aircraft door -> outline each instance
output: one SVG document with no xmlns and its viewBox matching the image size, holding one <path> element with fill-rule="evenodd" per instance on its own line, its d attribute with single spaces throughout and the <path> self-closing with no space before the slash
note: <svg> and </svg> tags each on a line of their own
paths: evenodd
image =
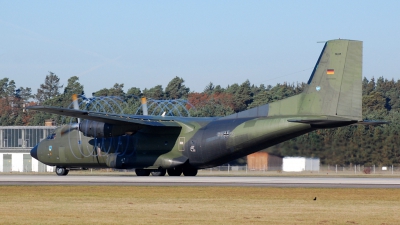
<svg viewBox="0 0 400 225">
<path fill-rule="evenodd" d="M 59 147 L 59 159 L 61 163 L 62 163 L 66 162 L 65 151 L 65 147 Z"/>
<path fill-rule="evenodd" d="M 32 172 L 32 156 L 29 154 L 23 154 L 23 172 Z"/>
<path fill-rule="evenodd" d="M 200 135 L 199 135 L 192 137 L 186 144 L 186 152 L 185 150 L 186 155 L 189 159 L 189 163 L 192 164 L 202 163 L 202 161 L 201 146 Z"/>
<path fill-rule="evenodd" d="M 185 137 L 179 137 L 178 148 L 179 151 L 184 151 L 185 149 Z"/>
<path fill-rule="evenodd" d="M 10 154 L 4 154 L 3 157 L 3 172 L 11 172 L 12 170 L 12 155 Z"/>
</svg>

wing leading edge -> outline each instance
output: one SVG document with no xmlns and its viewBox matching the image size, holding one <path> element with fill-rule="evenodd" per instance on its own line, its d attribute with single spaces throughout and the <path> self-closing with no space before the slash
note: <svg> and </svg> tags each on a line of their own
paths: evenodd
<svg viewBox="0 0 400 225">
<path fill-rule="evenodd" d="M 61 115 L 74 117 L 89 120 L 95 121 L 102 122 L 115 125 L 120 125 L 133 124 L 141 126 L 152 126 L 181 127 L 181 125 L 175 121 L 164 117 L 156 116 L 143 116 L 139 115 L 117 114 L 113 114 L 97 112 L 88 111 L 71 109 L 55 107 L 43 106 L 31 106 L 26 109 L 32 110 Z"/>
</svg>

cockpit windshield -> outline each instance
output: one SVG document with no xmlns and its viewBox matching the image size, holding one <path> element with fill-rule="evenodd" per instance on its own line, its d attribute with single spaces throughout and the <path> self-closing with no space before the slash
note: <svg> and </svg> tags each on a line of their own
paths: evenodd
<svg viewBox="0 0 400 225">
<path fill-rule="evenodd" d="M 50 134 L 47 138 L 48 139 L 55 139 L 56 137 L 56 133 L 54 133 Z"/>
<path fill-rule="evenodd" d="M 56 137 L 56 133 L 58 132 L 56 132 L 58 128 L 57 128 L 53 130 L 47 138 L 48 139 L 55 139 Z"/>
</svg>

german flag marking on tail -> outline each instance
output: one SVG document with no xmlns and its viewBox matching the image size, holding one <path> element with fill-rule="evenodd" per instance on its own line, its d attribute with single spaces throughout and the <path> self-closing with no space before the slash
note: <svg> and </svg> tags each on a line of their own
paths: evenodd
<svg viewBox="0 0 400 225">
<path fill-rule="evenodd" d="M 334 75 L 334 69 L 327 69 L 327 75 Z"/>
</svg>

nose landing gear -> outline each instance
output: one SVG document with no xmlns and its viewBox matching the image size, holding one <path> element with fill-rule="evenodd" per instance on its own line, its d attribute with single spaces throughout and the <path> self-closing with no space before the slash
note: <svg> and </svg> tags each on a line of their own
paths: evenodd
<svg viewBox="0 0 400 225">
<path fill-rule="evenodd" d="M 56 167 L 56 174 L 59 176 L 66 176 L 69 172 L 69 170 L 63 167 Z"/>
</svg>

